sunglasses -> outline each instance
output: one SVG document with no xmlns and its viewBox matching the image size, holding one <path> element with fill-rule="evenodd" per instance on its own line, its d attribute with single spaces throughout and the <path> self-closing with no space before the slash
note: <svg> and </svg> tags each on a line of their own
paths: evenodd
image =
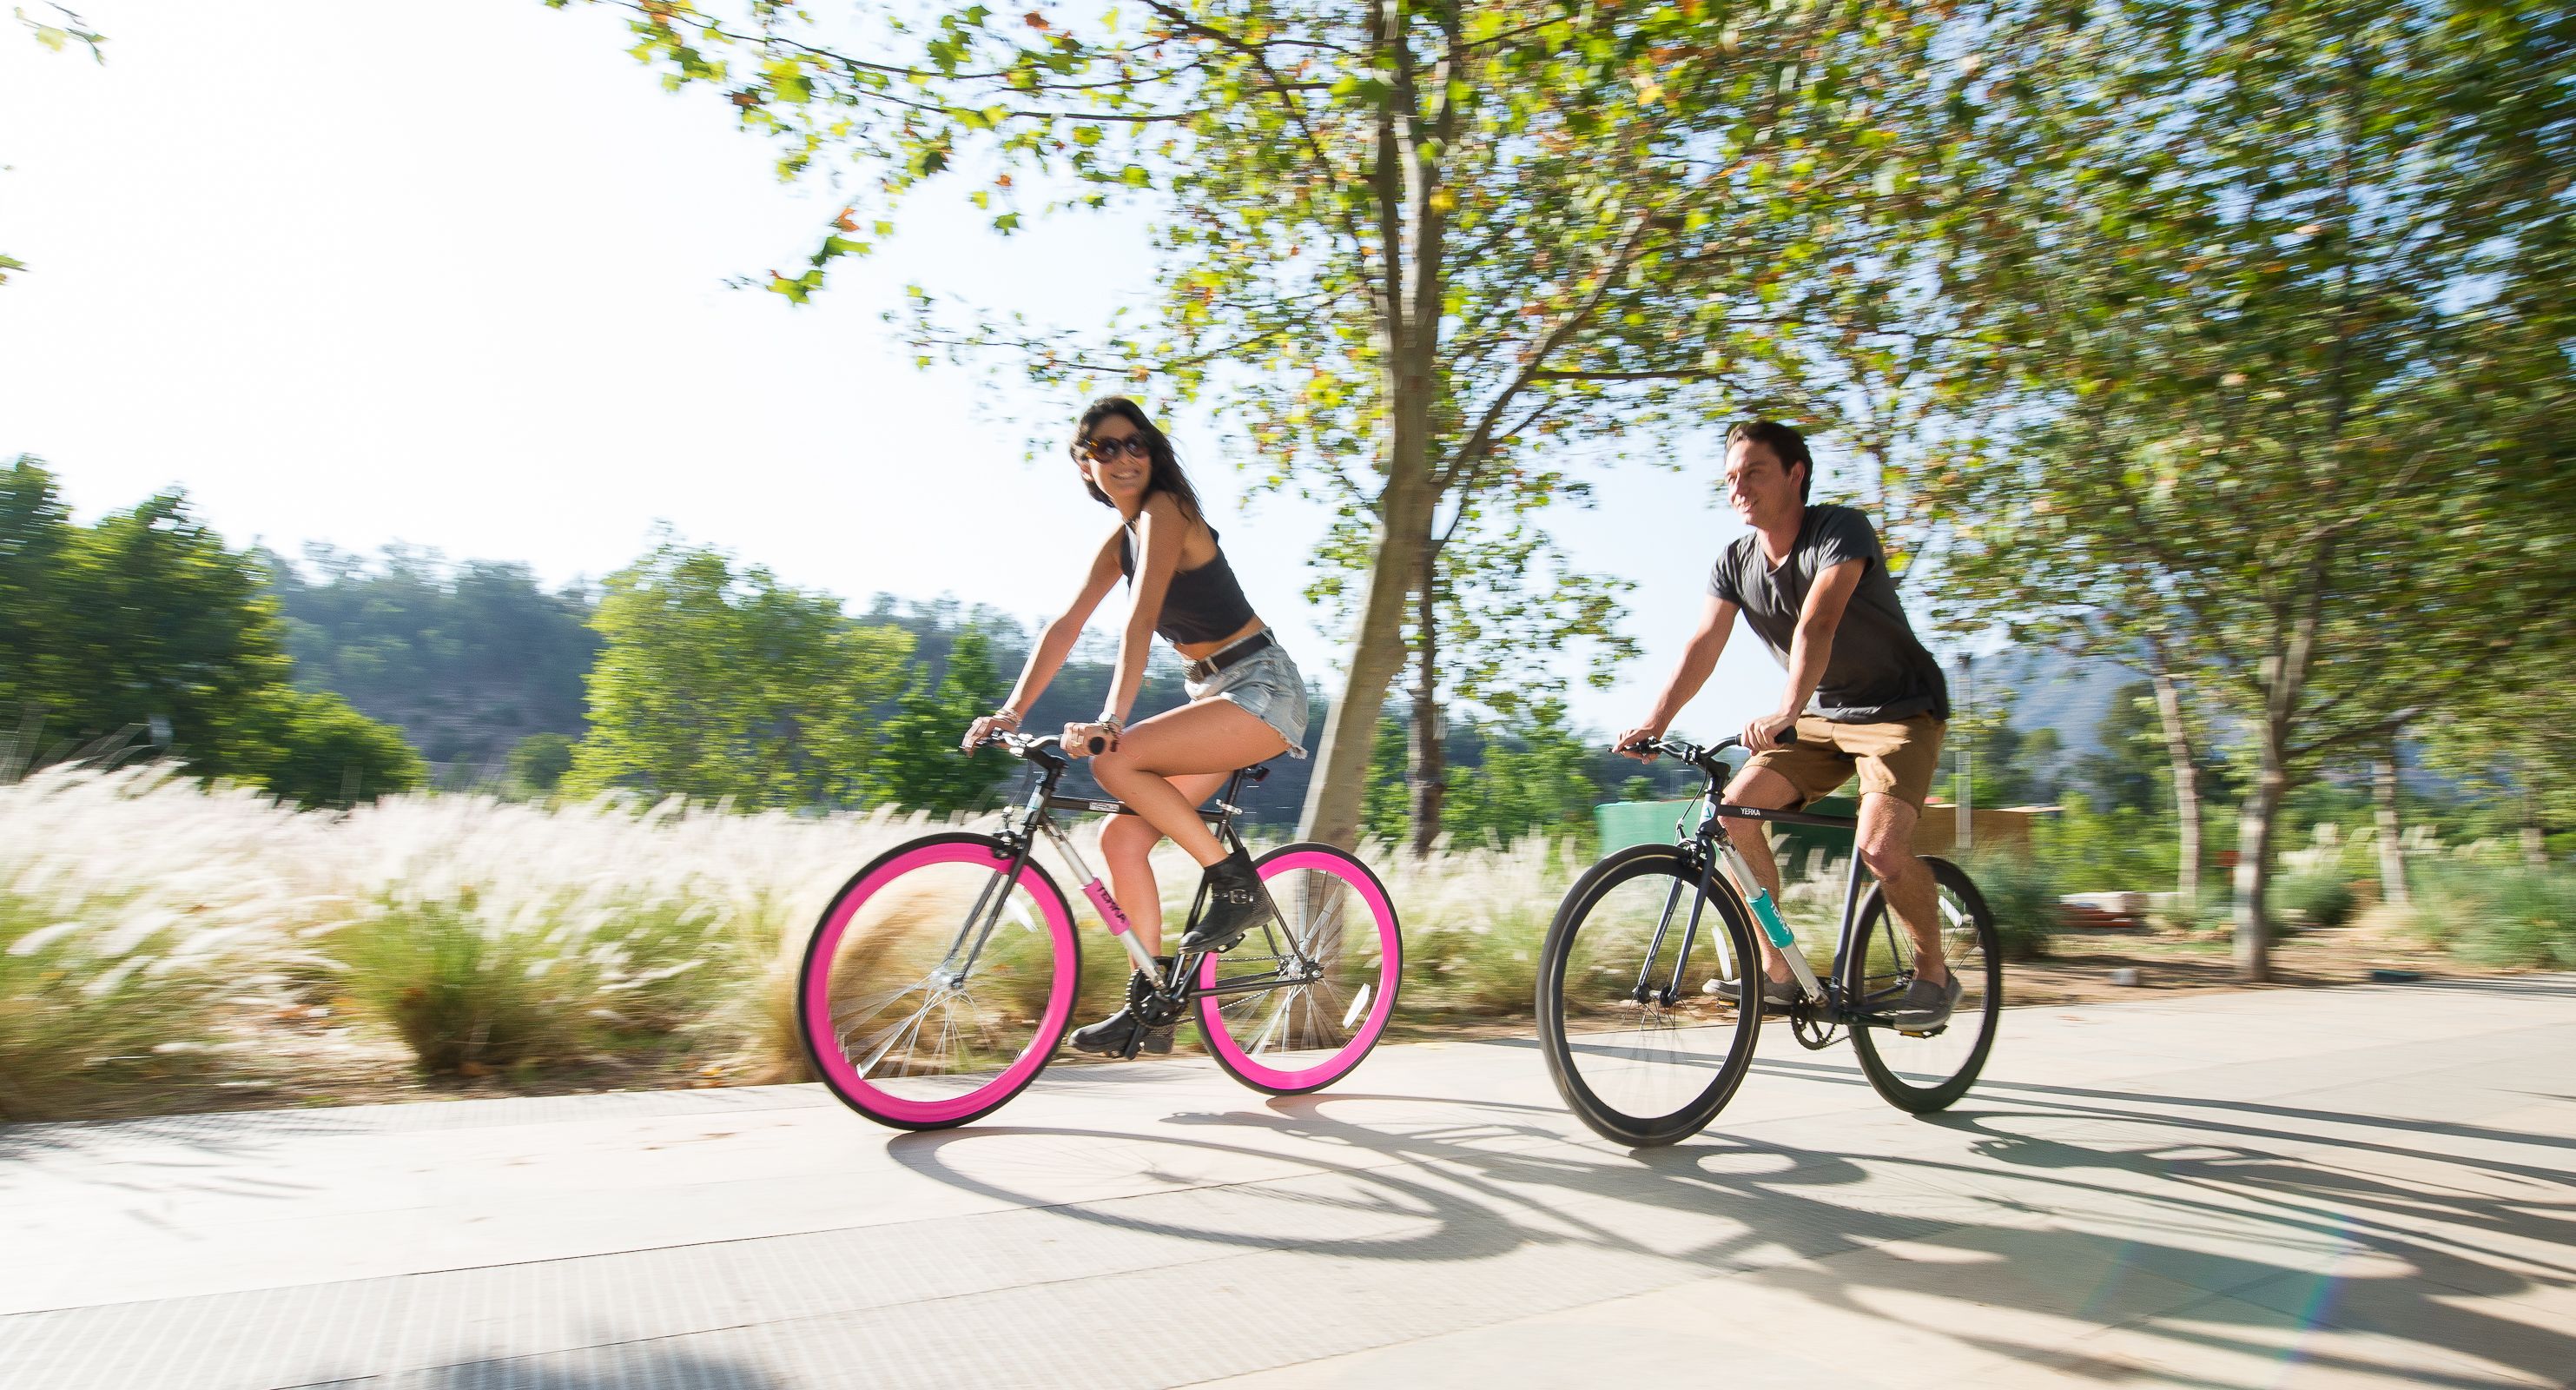
<svg viewBox="0 0 2576 1390">
<path fill-rule="evenodd" d="M 1138 460 L 1150 459 L 1150 446 L 1142 436 L 1129 436 L 1121 439 L 1096 439 L 1087 443 L 1085 451 L 1093 460 L 1105 462 L 1115 458 L 1122 452 Z"/>
</svg>

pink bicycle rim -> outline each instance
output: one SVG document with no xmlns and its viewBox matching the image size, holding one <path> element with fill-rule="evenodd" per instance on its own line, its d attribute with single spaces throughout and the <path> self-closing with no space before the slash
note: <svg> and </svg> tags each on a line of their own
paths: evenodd
<svg viewBox="0 0 2576 1390">
<path fill-rule="evenodd" d="M 1372 924 L 1380 933 L 1381 968 L 1369 1014 L 1362 1028 L 1340 1049 L 1310 1066 L 1292 1072 L 1264 1065 L 1246 1053 L 1225 1025 L 1215 996 L 1201 998 L 1209 1045 L 1231 1068 L 1257 1085 L 1283 1090 L 1303 1089 L 1334 1077 L 1367 1051 L 1390 1018 L 1396 991 L 1384 978 L 1384 962 L 1397 958 L 1397 947 L 1388 940 L 1387 926 L 1394 918 L 1392 907 L 1375 881 L 1365 874 L 1354 876 L 1342 872 L 1348 861 L 1321 851 L 1298 851 L 1260 864 L 1265 881 L 1300 869 L 1323 871 L 1356 891 L 1372 913 Z M 1216 983 L 1221 957 L 1212 954 L 1204 958 L 1200 974 L 1201 988 Z"/>
<path fill-rule="evenodd" d="M 812 957 L 827 968 L 807 971 L 803 1011 L 810 1049 L 836 1088 L 890 1117 L 911 1123 L 936 1124 L 956 1120 L 986 1107 L 989 1093 L 1009 1094 L 1043 1066 L 1070 1016 L 1075 994 L 1074 971 L 1065 967 L 1073 948 L 1073 927 L 1063 902 L 1031 868 L 1023 868 L 1016 884 L 1038 903 L 1056 947 L 1058 965 L 1044 1014 L 1035 1037 L 1011 1065 L 985 1084 L 961 1095 L 935 1101 L 915 1101 L 891 1094 L 862 1077 L 830 1031 L 830 962 L 836 959 L 838 942 L 860 908 L 888 883 L 908 872 L 935 864 L 973 864 L 999 872 L 988 846 L 971 841 L 930 844 L 883 862 L 838 901 L 822 929 Z"/>
</svg>

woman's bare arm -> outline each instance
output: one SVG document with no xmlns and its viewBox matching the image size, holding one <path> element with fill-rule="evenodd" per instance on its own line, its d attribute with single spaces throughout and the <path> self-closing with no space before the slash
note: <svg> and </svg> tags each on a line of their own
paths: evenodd
<svg viewBox="0 0 2576 1390">
<path fill-rule="evenodd" d="M 1136 562 L 1132 606 L 1122 637 L 1117 666 L 1104 712 L 1124 725 L 1141 690 L 1143 675 L 1156 625 L 1189 528 L 1189 519 L 1177 502 L 1165 494 L 1150 495 L 1137 522 L 1139 555 Z"/>
<path fill-rule="evenodd" d="M 1010 695 L 995 715 L 976 720 L 963 742 L 970 750 L 995 729 L 1016 726 L 1058 673 L 1092 613 L 1120 578 L 1117 553 L 1117 537 L 1113 534 L 1096 554 L 1079 591 L 1064 611 L 1045 623 Z"/>
</svg>

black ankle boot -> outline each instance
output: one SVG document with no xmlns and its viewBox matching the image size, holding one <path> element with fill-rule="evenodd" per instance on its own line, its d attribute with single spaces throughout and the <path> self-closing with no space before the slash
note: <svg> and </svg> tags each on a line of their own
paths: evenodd
<svg viewBox="0 0 2576 1390">
<path fill-rule="evenodd" d="M 1075 1051 L 1108 1056 L 1132 1056 L 1139 1052 L 1161 1055 L 1170 1053 L 1173 1043 L 1174 1024 L 1151 1027 L 1138 1018 L 1137 998 L 1152 991 L 1154 982 L 1139 970 L 1131 978 L 1128 1005 L 1106 1019 L 1069 1034 L 1068 1041 Z"/>
<path fill-rule="evenodd" d="M 1179 943 L 1179 950 L 1186 953 L 1226 949 L 1274 915 L 1247 850 L 1238 847 L 1225 859 L 1204 869 L 1205 905 L 1202 914 Z"/>
</svg>

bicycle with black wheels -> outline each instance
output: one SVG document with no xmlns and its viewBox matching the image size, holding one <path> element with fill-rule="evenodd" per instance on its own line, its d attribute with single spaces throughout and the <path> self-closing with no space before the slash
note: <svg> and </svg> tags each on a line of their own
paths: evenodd
<svg viewBox="0 0 2576 1390">
<path fill-rule="evenodd" d="M 1083 880 L 1079 888 L 1149 982 L 1131 981 L 1127 1003 L 1153 1028 L 1193 1017 L 1210 1056 L 1242 1084 L 1274 1095 L 1314 1091 L 1347 1075 L 1374 1047 L 1392 1015 L 1401 975 L 1402 947 L 1396 913 L 1382 884 L 1361 861 L 1330 845 L 1293 842 L 1254 861 L 1277 915 L 1230 948 L 1157 959 L 1136 940 L 1125 913 L 1058 824 L 1056 811 L 1132 814 L 1121 802 L 1057 794 L 1071 761 L 1056 740 L 1005 733 L 986 740 L 1031 764 L 1028 792 L 995 833 L 942 832 L 891 849 L 853 875 L 825 910 L 805 954 L 796 993 L 799 1036 L 818 1076 L 849 1108 L 889 1126 L 923 1131 L 966 1124 L 996 1110 L 1037 1079 L 1070 1028 L 1080 979 L 1080 954 L 1069 899 L 1031 852 L 1044 837 Z M 1235 797 L 1267 768 L 1240 768 L 1200 814 L 1229 848 L 1240 848 Z M 1188 920 L 1206 907 L 1204 886 Z"/>
<path fill-rule="evenodd" d="M 1724 818 L 1858 830 L 1856 818 L 1737 806 L 1722 800 L 1730 769 L 1716 756 L 1741 740 L 1702 747 L 1675 738 L 1640 746 L 1684 760 L 1707 776 L 1706 789 L 1676 827 L 1675 842 L 1618 849 L 1587 870 L 1571 887 L 1549 928 L 1540 962 L 1536 1009 L 1548 1070 L 1561 1096 L 1590 1129 L 1608 1139 L 1636 1147 L 1670 1144 L 1702 1130 L 1732 1098 L 1751 1063 L 1765 1008 L 1758 931 L 1784 954 L 1796 998 L 1784 1007 L 1791 1033 L 1805 1048 L 1822 1049 L 1848 1034 L 1869 1083 L 1887 1102 L 1917 1113 L 1942 1110 L 1970 1089 L 1990 1053 L 2002 1003 L 2001 955 L 1990 911 L 1969 876 L 1950 860 L 1924 857 L 1934 879 L 1943 955 L 1964 989 L 1949 1018 L 1933 1026 L 1892 1011 L 1913 980 L 1916 945 L 1874 881 L 1863 890 L 1859 854 L 1852 854 L 1834 960 L 1821 977 L 1726 833 Z"/>
</svg>

